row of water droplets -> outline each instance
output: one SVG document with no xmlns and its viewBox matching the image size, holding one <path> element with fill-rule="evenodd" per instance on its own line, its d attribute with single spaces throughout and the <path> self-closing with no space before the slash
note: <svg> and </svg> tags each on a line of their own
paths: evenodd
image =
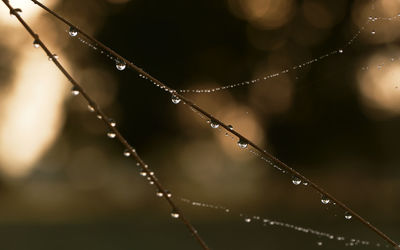
<svg viewBox="0 0 400 250">
<path fill-rule="evenodd" d="M 156 177 L 153 171 L 150 170 L 147 164 L 141 168 L 139 172 L 140 176 L 145 177 L 150 185 L 154 185 L 154 181 Z M 156 190 L 156 197 L 162 197 L 167 196 L 165 197 L 171 198 L 172 196 L 171 192 L 167 190 Z M 88 108 L 89 112 L 96 113 L 96 117 L 100 120 L 106 119 L 99 113 L 95 111 L 97 110 L 92 105 L 88 104 L 87 108 Z M 136 149 L 130 149 L 126 148 L 123 152 L 123 156 L 130 157 L 132 153 L 136 153 Z M 81 92 L 78 86 L 73 86 L 71 89 L 72 96 L 78 96 Z M 108 138 L 114 139 L 117 135 L 115 131 L 111 129 L 106 132 Z M 78 35 L 78 31 L 73 27 L 71 27 L 68 32 L 70 36 L 74 37 Z M 117 126 L 117 124 L 115 120 L 111 118 L 107 118 L 107 123 L 113 128 Z M 115 67 L 119 70 L 124 70 L 127 64 L 117 62 Z M 179 212 L 174 209 L 171 213 L 171 217 L 175 218 L 179 218 L 180 216 Z M 40 41 L 35 39 L 33 43 L 34 48 L 40 48 Z M 54 58 L 58 59 L 58 55 L 54 54 L 49 59 L 50 61 Z M 89 43 L 86 43 L 91 47 L 97 51 L 97 47 L 93 46 Z M 139 167 L 143 165 L 138 162 L 135 164 Z M 84 42 L 83 38 L 81 42 Z"/>
<path fill-rule="evenodd" d="M 189 108 L 197 114 L 200 118 L 204 120 L 208 123 L 210 127 L 224 133 L 226 137 L 230 138 L 232 141 L 236 142 L 239 148 L 246 150 L 253 154 L 265 162 L 269 165 L 278 170 L 284 174 L 289 174 L 286 170 L 275 164 L 271 160 L 267 158 L 262 154 L 255 150 L 251 147 L 249 147 L 248 143 L 245 139 L 241 138 L 237 139 L 237 137 L 228 132 L 228 131 L 215 121 L 211 120 L 195 109 L 191 107 Z M 302 186 L 308 187 L 309 183 L 298 176 L 292 174 L 291 182 L 296 186 L 300 186 L 302 183 Z M 320 194 L 320 202 L 324 205 L 331 205 L 335 207 L 336 203 L 331 201 L 328 197 L 323 194 Z M 172 94 L 171 100 L 173 104 L 178 104 L 182 101 L 177 95 Z M 352 214 L 345 210 L 343 215 L 344 219 L 348 220 L 352 219 Z M 209 206 L 211 208 L 217 208 L 213 205 L 209 205 L 202 203 L 201 206 L 205 207 Z M 228 125 L 229 131 L 234 129 L 232 125 Z M 226 212 L 229 212 L 229 209 L 226 209 Z M 223 207 L 217 207 L 221 209 Z M 249 220 L 249 218 L 246 219 Z"/>
<path fill-rule="evenodd" d="M 379 243 L 373 243 L 369 241 L 338 235 L 336 235 L 307 227 L 292 224 L 280 221 L 267 218 L 261 216 L 247 215 L 243 213 L 236 213 L 231 209 L 224 206 L 205 203 L 203 202 L 195 201 L 185 198 L 180 198 L 181 201 L 192 206 L 196 207 L 205 208 L 223 211 L 231 216 L 237 216 L 242 218 L 245 223 L 261 223 L 262 226 L 279 227 L 297 231 L 297 232 L 314 235 L 321 239 L 321 238 L 325 238 L 327 240 L 335 240 L 341 242 L 346 246 L 357 246 L 361 245 L 364 246 L 381 247 L 385 246 L 389 249 L 390 245 L 383 245 Z M 317 243 L 318 246 L 322 246 L 323 242 L 319 240 Z"/>
<path fill-rule="evenodd" d="M 274 78 L 284 75 L 292 71 L 301 69 L 336 54 L 343 54 L 346 48 L 351 46 L 357 39 L 364 30 L 366 30 L 366 26 L 377 21 L 392 21 L 400 19 L 400 14 L 390 17 L 376 17 L 370 16 L 364 25 L 346 42 L 343 48 L 334 50 L 330 52 L 313 59 L 307 61 L 303 63 L 293 66 L 272 74 L 261 77 L 255 79 L 227 85 L 219 87 L 207 89 L 180 89 L 175 92 L 183 93 L 211 93 L 234 88 L 242 86 L 250 85 L 258 83 Z M 127 65 L 124 61 L 117 58 L 106 51 L 79 36 L 76 28 L 70 27 L 71 28 L 67 31 L 71 37 L 77 37 L 80 42 L 88 46 L 94 50 L 99 52 L 104 55 L 111 60 L 115 62 L 116 68 L 121 71 L 125 69 Z M 164 86 L 156 84 L 146 77 L 142 75 L 139 76 L 142 78 L 150 81 L 159 87 L 164 89 Z M 375 35 L 377 31 L 372 30 L 370 35 Z"/>
<path fill-rule="evenodd" d="M 384 21 L 392 21 L 400 19 L 400 14 L 392 17 L 374 17 L 370 16 L 366 22 L 366 24 L 359 29 L 351 38 L 351 39 L 346 42 L 343 48 L 337 49 L 313 59 L 309 60 L 305 62 L 285 69 L 278 72 L 250 80 L 226 85 L 220 87 L 203 89 L 180 89 L 176 91 L 184 93 L 211 93 L 243 86 L 251 85 L 284 75 L 290 72 L 290 71 L 299 70 L 310 65 L 327 58 L 333 55 L 340 54 L 344 53 L 344 49 L 348 48 L 355 42 L 362 32 L 366 29 L 366 25 L 370 24 L 379 20 Z M 375 35 L 377 31 L 372 30 L 370 35 Z"/>
</svg>

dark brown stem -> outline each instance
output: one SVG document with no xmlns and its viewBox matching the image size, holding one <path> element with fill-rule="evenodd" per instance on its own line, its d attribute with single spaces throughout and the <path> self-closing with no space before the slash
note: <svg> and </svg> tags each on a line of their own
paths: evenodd
<svg viewBox="0 0 400 250">
<path fill-rule="evenodd" d="M 51 60 L 64 75 L 69 81 L 73 86 L 84 98 L 93 109 L 96 113 L 103 121 L 110 131 L 114 132 L 117 138 L 136 160 L 146 173 L 149 178 L 149 181 L 153 182 L 157 188 L 159 192 L 162 192 L 165 199 L 169 204 L 174 212 L 178 213 L 181 220 L 192 234 L 204 250 L 209 250 L 209 248 L 205 242 L 194 227 L 183 215 L 181 211 L 173 201 L 170 196 L 170 195 L 162 185 L 158 179 L 154 174 L 149 168 L 147 164 L 142 160 L 136 151 L 127 141 L 121 134 L 115 126 L 111 124 L 109 117 L 103 112 L 97 104 L 86 92 L 81 86 L 68 72 L 61 64 L 54 55 L 47 47 L 42 41 L 39 37 L 30 27 L 18 13 L 22 11 L 19 9 L 14 9 L 7 0 L 2 0 L 5 5 L 9 8 L 10 14 L 15 16 L 24 27 L 34 39 L 35 44 L 41 45 L 40 46 Z"/>
<path fill-rule="evenodd" d="M 272 160 L 272 162 L 289 172 L 294 176 L 296 176 L 304 181 L 309 183 L 310 186 L 322 195 L 328 198 L 350 214 L 389 243 L 396 249 L 400 249 L 400 246 L 393 240 L 353 210 L 323 189 L 318 185 L 289 166 L 268 152 L 262 149 L 254 143 L 241 134 L 232 129 L 227 125 L 215 117 L 198 106 L 190 100 L 177 92 L 165 84 L 149 74 L 142 69 L 120 55 L 113 50 L 94 38 L 48 8 L 37 0 L 30 0 L 67 25 L 76 29 L 80 34 L 99 46 L 119 60 L 125 62 L 127 66 L 136 71 L 156 84 L 161 88 L 180 98 L 184 103 L 208 118 L 212 121 L 217 123 L 228 132 L 236 136 L 240 139 L 245 141 L 262 155 Z"/>
</svg>

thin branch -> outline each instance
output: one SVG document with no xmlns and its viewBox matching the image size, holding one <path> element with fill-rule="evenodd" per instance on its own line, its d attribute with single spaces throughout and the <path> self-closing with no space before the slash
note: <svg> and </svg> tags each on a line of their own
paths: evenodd
<svg viewBox="0 0 400 250">
<path fill-rule="evenodd" d="M 180 209 L 175 204 L 171 198 L 171 194 L 164 188 L 158 179 L 154 174 L 154 172 L 150 170 L 148 166 L 140 157 L 136 151 L 121 134 L 109 118 L 100 108 L 97 104 L 86 92 L 59 62 L 56 57 L 39 38 L 38 34 L 35 33 L 19 14 L 22 9 L 14 9 L 10 4 L 8 0 L 3 0 L 4 4 L 9 8 L 10 14 L 15 16 L 34 39 L 34 44 L 40 46 L 51 60 L 70 82 L 73 86 L 74 90 L 79 92 L 93 109 L 96 113 L 104 122 L 110 131 L 114 132 L 116 137 L 136 160 L 146 173 L 150 181 L 158 188 L 158 192 L 162 192 L 163 196 L 171 207 L 173 212 L 179 217 L 204 250 L 209 250 L 209 248 L 193 226 L 183 215 Z"/>
<path fill-rule="evenodd" d="M 64 23 L 70 27 L 75 29 L 82 35 L 115 57 L 121 62 L 125 62 L 127 66 L 134 70 L 148 79 L 162 89 L 180 98 L 184 103 L 205 116 L 212 121 L 219 124 L 222 127 L 228 132 L 238 137 L 240 140 L 245 141 L 262 155 L 272 160 L 277 165 L 304 181 L 309 183 L 310 186 L 324 196 L 328 198 L 350 214 L 378 235 L 389 243 L 396 249 L 400 249 L 400 245 L 398 244 L 388 236 L 360 215 L 351 209 L 342 202 L 315 183 L 268 152 L 262 149 L 253 142 L 234 130 L 229 126 L 201 108 L 184 96 L 149 74 L 139 67 L 123 57 L 110 48 L 91 36 L 51 10 L 37 0 L 30 0 Z"/>
</svg>

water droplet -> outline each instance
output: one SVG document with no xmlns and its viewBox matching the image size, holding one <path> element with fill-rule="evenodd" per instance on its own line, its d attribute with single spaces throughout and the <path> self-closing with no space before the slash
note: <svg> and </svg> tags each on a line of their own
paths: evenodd
<svg viewBox="0 0 400 250">
<path fill-rule="evenodd" d="M 233 130 L 233 126 L 232 125 L 228 125 L 228 128 L 231 130 Z"/>
<path fill-rule="evenodd" d="M 116 126 L 116 122 L 111 118 L 108 119 L 108 120 L 111 126 L 114 127 Z"/>
<path fill-rule="evenodd" d="M 214 121 L 210 121 L 210 126 L 213 128 L 218 128 L 219 126 L 219 124 L 218 123 Z"/>
<path fill-rule="evenodd" d="M 144 177 L 147 176 L 147 172 L 143 169 L 139 172 L 140 175 Z"/>
<path fill-rule="evenodd" d="M 319 241 L 317 243 L 318 246 L 322 246 L 323 244 L 323 242 Z"/>
<path fill-rule="evenodd" d="M 96 117 L 101 120 L 102 118 L 102 117 L 99 113 Z"/>
<path fill-rule="evenodd" d="M 159 197 L 163 197 L 163 192 L 160 190 L 156 192 L 156 195 Z"/>
<path fill-rule="evenodd" d="M 78 32 L 76 28 L 71 26 L 69 30 L 69 35 L 73 37 L 77 36 Z"/>
<path fill-rule="evenodd" d="M 303 185 L 306 186 L 308 185 L 308 182 L 304 181 L 303 180 Z"/>
<path fill-rule="evenodd" d="M 126 67 L 126 63 L 123 61 L 116 60 L 116 68 L 121 71 L 125 69 Z"/>
<path fill-rule="evenodd" d="M 248 142 L 242 138 L 240 138 L 238 142 L 238 146 L 243 149 L 247 148 L 248 146 Z"/>
<path fill-rule="evenodd" d="M 321 202 L 324 204 L 329 204 L 330 203 L 330 199 L 327 197 L 323 195 L 321 198 Z"/>
<path fill-rule="evenodd" d="M 55 59 L 58 59 L 58 55 L 54 54 L 53 53 L 52 57 L 49 57 L 49 61 L 52 61 L 54 56 Z"/>
<path fill-rule="evenodd" d="M 296 176 L 293 176 L 292 181 L 292 182 L 294 185 L 298 185 L 301 184 L 302 180 Z"/>
<path fill-rule="evenodd" d="M 174 218 L 179 218 L 180 215 L 179 212 L 178 212 L 175 210 L 174 209 L 171 213 L 171 217 Z"/>
<path fill-rule="evenodd" d="M 109 131 L 108 133 L 107 131 L 107 136 L 110 138 L 115 138 L 116 137 L 116 133 L 113 131 Z"/>
<path fill-rule="evenodd" d="M 372 36 L 373 35 L 377 34 L 376 33 L 375 30 L 371 31 Z"/>
<path fill-rule="evenodd" d="M 168 198 L 171 198 L 172 196 L 171 192 L 167 190 L 165 190 L 165 192 Z"/>
<path fill-rule="evenodd" d="M 89 104 L 88 107 L 88 109 L 90 112 L 94 112 L 95 110 L 93 106 Z"/>
<path fill-rule="evenodd" d="M 173 102 L 171 103 L 178 104 L 182 101 L 181 100 L 178 96 L 174 95 L 172 95 L 171 101 Z"/>
<path fill-rule="evenodd" d="M 250 223 L 251 222 L 251 218 L 246 218 L 243 220 L 247 223 Z"/>
<path fill-rule="evenodd" d="M 343 53 L 343 50 L 341 49 L 338 50 L 339 53 Z"/>
<path fill-rule="evenodd" d="M 80 94 L 80 93 L 79 89 L 75 86 L 71 89 L 71 94 L 74 96 L 76 96 Z"/>
<path fill-rule="evenodd" d="M 352 217 L 352 215 L 348 212 L 346 210 L 344 217 L 346 218 L 344 219 L 350 220 Z"/>
<path fill-rule="evenodd" d="M 35 48 L 39 48 L 40 46 L 40 45 L 39 41 L 35 39 L 33 43 L 33 47 Z"/>
<path fill-rule="evenodd" d="M 126 157 L 130 157 L 131 155 L 131 151 L 129 149 L 125 149 L 123 153 L 124 156 Z"/>
</svg>

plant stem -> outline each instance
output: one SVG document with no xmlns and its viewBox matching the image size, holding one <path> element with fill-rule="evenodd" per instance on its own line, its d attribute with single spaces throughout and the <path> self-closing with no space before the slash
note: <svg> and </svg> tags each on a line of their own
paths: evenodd
<svg viewBox="0 0 400 250">
<path fill-rule="evenodd" d="M 14 9 L 10 4 L 8 0 L 2 0 L 5 5 L 9 8 L 10 14 L 15 16 L 28 32 L 34 39 L 35 43 L 40 45 L 43 50 L 51 60 L 64 75 L 73 86 L 75 87 L 88 103 L 101 118 L 104 122 L 106 126 L 116 134 L 116 137 L 137 161 L 146 173 L 146 174 L 155 185 L 172 208 L 172 210 L 178 213 L 181 220 L 192 234 L 204 250 L 209 250 L 209 248 L 205 242 L 200 236 L 197 231 L 194 227 L 183 215 L 180 209 L 175 204 L 166 190 L 158 179 L 154 174 L 148 167 L 148 166 L 140 157 L 136 151 L 126 140 L 115 126 L 111 125 L 109 118 L 100 108 L 97 104 L 86 92 L 81 86 L 68 72 L 61 64 L 54 55 L 40 39 L 39 37 L 30 27 L 19 14 L 20 9 Z"/>
</svg>

